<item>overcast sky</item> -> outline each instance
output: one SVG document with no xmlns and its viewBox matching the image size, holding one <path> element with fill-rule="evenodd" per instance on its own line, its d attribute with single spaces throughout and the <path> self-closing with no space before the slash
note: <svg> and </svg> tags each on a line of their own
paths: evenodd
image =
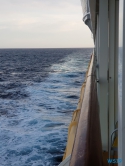
<svg viewBox="0 0 125 166">
<path fill-rule="evenodd" d="M 67 1 L 61 0 L 0 0 L 0 48 L 51 48 L 86 47 L 93 47 L 93 42 L 92 35 L 90 31 L 87 26 L 83 23 L 82 18 L 83 17 L 82 12 L 81 4 L 80 0 L 65 0 Z"/>
</svg>

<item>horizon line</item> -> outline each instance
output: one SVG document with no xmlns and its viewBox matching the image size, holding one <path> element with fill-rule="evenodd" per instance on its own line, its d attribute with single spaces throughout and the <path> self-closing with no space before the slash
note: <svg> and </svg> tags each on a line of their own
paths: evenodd
<svg viewBox="0 0 125 166">
<path fill-rule="evenodd" d="M 8 48 L 10 47 L 6 47 L 4 48 L 0 48 L 1 49 L 73 49 L 74 48 L 74 49 L 87 48 L 93 48 L 95 47 L 31 47 L 33 48 L 29 47 L 23 47 L 25 48 L 21 47 L 16 47 Z"/>
</svg>

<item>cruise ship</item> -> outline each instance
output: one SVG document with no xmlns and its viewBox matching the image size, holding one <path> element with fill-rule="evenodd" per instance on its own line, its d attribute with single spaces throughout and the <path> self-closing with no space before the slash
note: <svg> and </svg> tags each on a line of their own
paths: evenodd
<svg viewBox="0 0 125 166">
<path fill-rule="evenodd" d="M 68 137 L 67 144 L 63 158 L 63 160 L 58 166 L 104 166 L 113 165 L 125 166 L 125 106 L 124 102 L 125 96 L 125 0 L 81 0 L 81 4 L 83 13 L 83 22 L 87 25 L 91 32 L 93 36 L 94 47 L 93 52 L 91 56 L 91 60 L 88 67 L 85 80 L 81 88 L 81 92 L 78 104 L 76 109 L 73 114 L 72 120 L 69 126 L 68 133 Z"/>
</svg>

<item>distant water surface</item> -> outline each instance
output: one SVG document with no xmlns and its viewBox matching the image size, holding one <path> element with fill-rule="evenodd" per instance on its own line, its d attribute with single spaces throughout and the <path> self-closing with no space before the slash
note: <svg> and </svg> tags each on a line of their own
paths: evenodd
<svg viewBox="0 0 125 166">
<path fill-rule="evenodd" d="M 0 166 L 57 166 L 61 162 L 66 144 L 68 128 L 69 123 L 70 123 L 73 111 L 76 109 L 80 92 L 81 85 L 82 85 L 92 50 L 87 48 L 81 49 L 0 49 Z"/>
</svg>

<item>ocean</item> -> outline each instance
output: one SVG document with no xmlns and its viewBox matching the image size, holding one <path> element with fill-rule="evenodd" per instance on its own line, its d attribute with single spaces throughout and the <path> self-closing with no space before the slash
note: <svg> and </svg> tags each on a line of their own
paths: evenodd
<svg viewBox="0 0 125 166">
<path fill-rule="evenodd" d="M 92 51 L 92 48 L 75 48 L 73 49 L 0 49 L 0 166 L 57 166 L 62 160 L 62 158 L 66 145 L 68 130 L 68 126 L 71 120 L 73 111 L 76 109 L 80 93 L 81 86 L 83 82 Z"/>
</svg>

